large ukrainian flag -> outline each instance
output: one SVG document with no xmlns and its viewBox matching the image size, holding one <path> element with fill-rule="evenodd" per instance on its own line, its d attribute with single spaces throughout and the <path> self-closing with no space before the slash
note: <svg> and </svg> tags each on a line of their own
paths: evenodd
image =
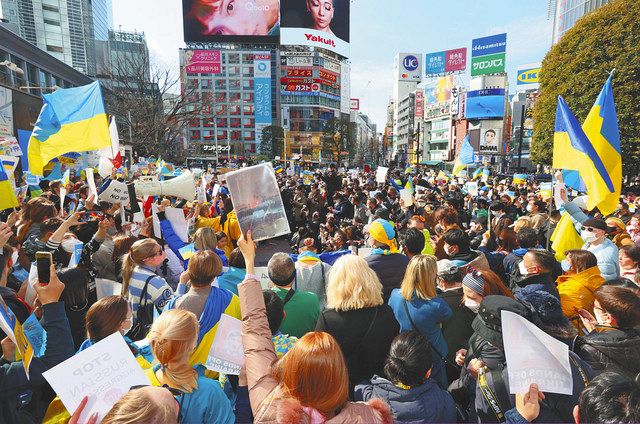
<svg viewBox="0 0 640 424">
<path fill-rule="evenodd" d="M 0 210 L 18 207 L 18 203 L 13 186 L 12 187 L 9 177 L 3 162 L 0 158 Z"/>
<path fill-rule="evenodd" d="M 559 95 L 556 113 L 554 141 L 553 164 L 554 168 L 578 171 L 585 184 L 588 193 L 587 208 L 591 210 L 598 206 L 605 198 L 615 191 L 615 187 L 611 177 L 602 160 L 600 155 L 579 124 L 577 120 L 562 97 Z M 610 213 L 603 210 L 604 214 Z"/>
<path fill-rule="evenodd" d="M 29 171 L 33 174 L 42 176 L 44 166 L 51 160 L 56 157 L 69 152 L 95 150 L 110 146 L 111 142 L 107 117 L 99 82 L 98 81 L 85 86 L 66 89 L 60 89 L 53 93 L 44 95 L 44 103 L 29 141 L 28 152 Z"/>
</svg>

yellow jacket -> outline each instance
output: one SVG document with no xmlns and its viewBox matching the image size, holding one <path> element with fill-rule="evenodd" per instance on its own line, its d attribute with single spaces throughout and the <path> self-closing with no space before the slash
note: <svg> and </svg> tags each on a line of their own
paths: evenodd
<svg viewBox="0 0 640 424">
<path fill-rule="evenodd" d="M 221 231 L 220 222 L 220 218 L 219 216 L 211 218 L 207 218 L 202 216 L 198 216 L 195 220 L 195 224 L 194 226 L 195 230 L 204 227 L 208 227 L 212 228 L 216 232 Z"/>
<path fill-rule="evenodd" d="M 601 275 L 598 267 L 595 266 L 576 274 L 559 276 L 557 280 L 558 288 L 563 314 L 570 319 L 576 317 L 577 313 L 577 309 L 584 309 L 590 312 L 593 310 L 594 296 L 595 291 L 606 281 Z M 579 329 L 580 327 L 580 321 L 575 319 L 571 322 Z"/>
</svg>

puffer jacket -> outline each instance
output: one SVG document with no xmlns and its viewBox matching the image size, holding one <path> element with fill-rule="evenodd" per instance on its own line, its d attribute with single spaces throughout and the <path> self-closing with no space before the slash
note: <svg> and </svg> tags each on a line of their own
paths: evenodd
<svg viewBox="0 0 640 424">
<path fill-rule="evenodd" d="M 383 399 L 390 405 L 396 423 L 410 422 L 415 423 L 425 423 L 456 422 L 456 410 L 452 396 L 445 390 L 441 389 L 435 381 L 430 379 L 421 385 L 407 389 L 400 388 L 387 379 L 375 375 L 372 379 L 356 386 L 354 399 L 366 401 L 376 397 Z"/>
<path fill-rule="evenodd" d="M 560 299 L 562 310 L 565 317 L 569 318 L 575 326 L 579 329 L 579 320 L 574 318 L 577 316 L 577 309 L 584 309 L 592 312 L 594 300 L 594 292 L 606 281 L 600 273 L 600 269 L 595 266 L 576 274 L 560 276 L 557 280 L 557 287 Z"/>
<path fill-rule="evenodd" d="M 242 332 L 249 397 L 255 423 L 281 423 L 288 424 L 310 422 L 309 416 L 303 407 L 297 400 L 286 395 L 271 372 L 271 366 L 277 359 L 267 318 L 265 305 L 260 282 L 253 277 L 248 275 L 242 284 L 238 285 L 243 320 L 242 325 Z M 346 402 L 338 414 L 326 421 L 326 423 L 390 423 L 394 422 L 389 408 L 382 400 L 375 399 L 367 403 L 359 402 Z"/>
<path fill-rule="evenodd" d="M 595 370 L 613 369 L 624 373 L 634 378 L 640 371 L 640 330 L 634 329 L 610 329 L 612 330 L 601 332 L 593 332 L 586 336 L 580 337 L 576 340 L 576 347 L 575 352 Z"/>
<path fill-rule="evenodd" d="M 399 288 L 409 262 L 409 258 L 401 253 L 396 253 L 387 255 L 379 254 L 373 254 L 365 258 L 365 259 L 369 266 L 377 275 L 383 287 L 383 298 L 384 302 L 387 302 L 393 289 L 395 288 Z"/>
</svg>

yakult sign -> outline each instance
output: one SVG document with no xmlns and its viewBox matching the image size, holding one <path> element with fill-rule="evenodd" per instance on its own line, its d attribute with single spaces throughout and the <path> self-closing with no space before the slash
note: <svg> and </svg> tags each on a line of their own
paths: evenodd
<svg viewBox="0 0 640 424">
<path fill-rule="evenodd" d="M 401 53 L 396 56 L 395 66 L 397 78 L 401 81 L 409 81 L 420 82 L 422 78 L 422 62 L 421 55 L 414 53 Z"/>
</svg>

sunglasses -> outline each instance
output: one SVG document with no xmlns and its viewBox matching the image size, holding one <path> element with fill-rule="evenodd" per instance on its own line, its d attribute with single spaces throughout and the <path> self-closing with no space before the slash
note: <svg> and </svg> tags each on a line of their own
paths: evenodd
<svg viewBox="0 0 640 424">
<path fill-rule="evenodd" d="M 584 231 L 592 232 L 596 229 L 593 227 L 587 227 L 583 226 L 582 229 Z"/>
<path fill-rule="evenodd" d="M 176 399 L 176 401 L 178 404 L 178 415 L 177 422 L 180 423 L 181 419 L 183 402 L 184 400 L 184 396 L 182 396 L 186 393 L 178 389 L 172 388 L 165 384 L 160 387 L 167 390 L 171 393 L 174 398 L 180 397 L 180 400 Z M 130 390 L 135 390 L 140 389 L 146 387 L 150 387 L 147 385 L 137 385 L 135 386 L 131 386 Z"/>
</svg>

